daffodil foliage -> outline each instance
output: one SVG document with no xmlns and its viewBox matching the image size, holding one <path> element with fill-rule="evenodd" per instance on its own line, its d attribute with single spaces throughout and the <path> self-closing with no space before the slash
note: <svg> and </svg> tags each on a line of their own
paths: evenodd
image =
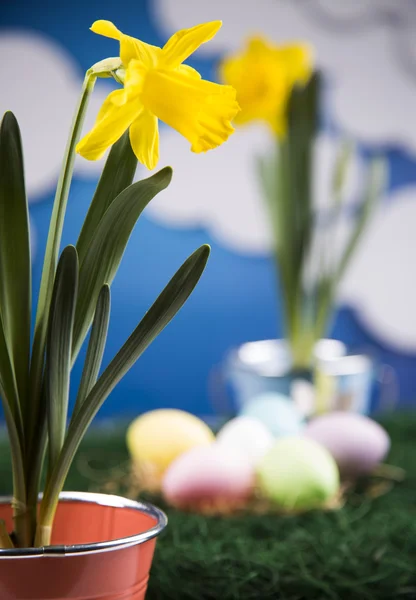
<svg viewBox="0 0 416 600">
<path fill-rule="evenodd" d="M 18 123 L 11 112 L 6 113 L 0 126 L 0 393 L 9 435 L 13 468 L 13 497 L 14 531 L 9 533 L 0 522 L 0 553 L 13 552 L 13 547 L 45 546 L 50 543 L 55 512 L 68 470 L 83 436 L 100 407 L 123 376 L 181 308 L 195 287 L 207 263 L 210 250 L 206 244 L 196 250 L 176 272 L 116 355 L 103 370 L 102 363 L 110 315 L 110 289 L 134 226 L 147 204 L 170 184 L 173 170 L 168 166 L 144 180 L 132 183 L 138 159 L 150 168 L 155 166 L 158 156 L 157 118 L 162 119 L 176 128 L 191 142 L 194 152 L 204 151 L 225 141 L 232 131 L 230 120 L 238 109 L 233 89 L 200 80 L 199 74 L 181 63 L 197 46 L 211 38 L 219 27 L 218 23 L 204 25 L 176 34 L 162 50 L 121 34 L 110 22 L 94 23 L 94 31 L 120 40 L 120 58 L 101 61 L 87 72 L 64 158 L 55 198 L 46 247 L 32 340 L 31 308 L 32 304 L 30 240 L 28 205 L 25 190 L 22 147 Z M 79 152 L 89 158 L 99 158 L 107 148 L 112 147 L 78 238 L 60 252 L 62 230 L 72 175 L 75 152 L 90 95 L 97 77 L 112 76 L 124 86 L 110 95 L 98 116 L 96 126 L 78 145 Z M 72 415 L 68 418 L 68 401 L 72 367 L 90 330 L 82 377 Z M 45 454 L 48 460 L 43 497 L 38 508 L 38 498 Z"/>
<path fill-rule="evenodd" d="M 343 143 L 334 169 L 332 194 L 333 203 L 324 219 L 318 213 L 313 195 L 313 176 L 314 147 L 319 127 L 321 78 L 314 68 L 313 51 L 306 42 L 278 45 L 259 36 L 249 39 L 242 49 L 225 57 L 220 64 L 219 71 L 222 80 L 235 88 L 241 111 L 236 115 L 235 124 L 243 126 L 253 121 L 266 124 L 276 142 L 274 151 L 258 160 L 258 171 L 274 235 L 275 254 L 283 303 L 286 334 L 291 350 L 294 370 L 307 370 L 311 368 L 315 344 L 322 336 L 327 335 L 334 307 L 338 285 L 361 238 L 382 190 L 385 177 L 383 160 L 374 160 L 369 171 L 360 206 L 348 240 L 340 252 L 335 252 L 337 230 L 344 213 L 343 202 L 351 151 L 349 141 Z"/>
<path fill-rule="evenodd" d="M 313 173 L 314 147 L 318 128 L 320 88 L 320 75 L 315 72 L 306 85 L 295 87 L 289 96 L 285 116 L 285 135 L 277 140 L 275 152 L 258 160 L 259 174 L 274 234 L 275 254 L 282 293 L 286 334 L 291 350 L 294 369 L 311 369 L 314 349 L 317 341 L 328 334 L 335 307 L 337 289 L 353 255 L 362 238 L 385 185 L 386 174 L 384 160 L 379 157 L 372 160 L 368 169 L 362 192 L 362 197 L 357 199 L 355 220 L 351 219 L 350 232 L 343 247 L 336 238 L 342 221 L 346 217 L 343 204 L 346 181 L 352 150 L 351 143 L 344 141 L 336 158 L 332 184 L 332 202 L 323 215 L 316 208 L 313 196 Z"/>
</svg>

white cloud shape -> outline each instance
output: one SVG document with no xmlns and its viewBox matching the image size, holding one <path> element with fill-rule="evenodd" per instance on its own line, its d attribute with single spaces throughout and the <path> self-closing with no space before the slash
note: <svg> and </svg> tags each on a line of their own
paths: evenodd
<svg viewBox="0 0 416 600">
<path fill-rule="evenodd" d="M 160 153 L 163 161 L 172 159 L 174 164 L 174 182 L 165 192 L 154 199 L 147 209 L 147 215 L 159 222 L 170 226 L 190 228 L 205 227 L 220 244 L 238 253 L 264 255 L 272 250 L 272 234 L 260 184 L 256 171 L 256 158 L 267 154 L 273 147 L 273 141 L 267 129 L 258 123 L 237 130 L 224 145 L 203 155 L 190 152 L 189 143 L 171 129 L 164 129 L 161 134 Z M 325 134 L 317 139 L 315 157 L 314 196 L 318 207 L 322 209 L 329 205 L 332 174 L 337 150 L 337 141 Z M 356 156 L 348 172 L 345 194 L 346 200 L 356 200 L 361 185 L 362 163 Z M 142 169 L 137 176 L 143 177 Z"/>
<path fill-rule="evenodd" d="M 5 32 L 0 35 L 0 79 L 3 83 L 0 98 L 0 114 L 12 109 L 18 119 L 22 134 L 25 163 L 26 184 L 30 201 L 35 201 L 47 193 L 51 192 L 57 179 L 72 119 L 81 89 L 82 75 L 74 60 L 60 45 L 45 36 L 30 32 Z M 91 127 L 99 108 L 107 94 L 108 88 L 99 81 L 91 99 L 84 128 L 84 132 Z M 82 175 L 96 177 L 102 169 L 102 161 L 92 162 L 76 157 L 76 171 Z"/>
<path fill-rule="evenodd" d="M 377 20 L 382 19 L 393 13 L 397 13 L 397 6 L 393 9 L 391 0 L 348 0 L 348 2 L 339 2 L 332 0 L 316 0 L 312 2 L 302 0 L 303 8 L 319 18 L 325 19 L 332 24 L 338 25 L 339 27 L 352 26 L 356 27 L 367 26 L 369 19 Z M 405 7 L 402 1 L 401 6 Z M 400 1 L 396 5 L 400 5 Z"/>
<path fill-rule="evenodd" d="M 213 151 L 202 154 L 196 154 L 191 152 L 187 141 L 171 129 L 164 129 L 161 135 L 160 154 L 162 161 L 171 160 L 174 166 L 174 176 L 172 185 L 162 194 L 158 195 L 148 207 L 147 214 L 155 220 L 169 226 L 186 227 L 205 227 L 223 245 L 237 252 L 261 254 L 271 249 L 271 233 L 263 205 L 260 184 L 254 173 L 256 154 L 263 154 L 266 148 L 271 146 L 271 141 L 266 130 L 260 126 L 252 126 L 237 131 L 225 144 Z M 144 174 L 141 169 L 140 178 Z"/>
<path fill-rule="evenodd" d="M 251 2 L 212 0 L 203 3 L 192 0 L 156 0 L 151 4 L 156 18 L 169 36 L 175 30 L 208 20 L 223 18 L 224 25 L 216 37 L 198 51 L 207 55 L 234 50 L 242 45 L 245 38 L 254 33 L 261 33 L 279 42 L 298 40 L 306 40 L 315 45 L 318 65 L 324 69 L 333 85 L 331 103 L 336 122 L 347 132 L 368 144 L 400 144 L 416 154 L 416 121 L 414 117 L 414 99 L 416 95 L 416 15 L 409 2 L 393 2 L 386 0 L 356 0 L 347 2 L 291 0 L 258 0 Z"/>
</svg>

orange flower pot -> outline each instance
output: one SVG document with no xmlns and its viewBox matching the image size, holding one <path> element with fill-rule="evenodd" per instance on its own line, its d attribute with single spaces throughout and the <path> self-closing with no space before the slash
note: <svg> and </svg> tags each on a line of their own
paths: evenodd
<svg viewBox="0 0 416 600">
<path fill-rule="evenodd" d="M 144 600 L 157 536 L 168 523 L 164 513 L 152 505 L 128 500 L 115 496 L 102 494 L 65 492 L 61 494 L 55 521 L 51 546 L 41 548 L 0 550 L 0 600 Z M 9 530 L 12 528 L 11 498 L 0 499 L 0 518 L 5 520 Z"/>
</svg>

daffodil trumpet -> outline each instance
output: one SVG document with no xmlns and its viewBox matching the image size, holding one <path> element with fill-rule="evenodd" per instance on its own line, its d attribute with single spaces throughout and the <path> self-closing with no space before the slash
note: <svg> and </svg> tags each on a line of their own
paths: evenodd
<svg viewBox="0 0 416 600">
<path fill-rule="evenodd" d="M 234 87 L 237 91 L 237 97 L 241 110 L 236 116 L 234 121 L 238 125 L 243 125 L 255 121 L 264 122 L 269 128 L 273 135 L 281 139 L 287 131 L 287 107 L 291 93 L 295 86 L 304 86 L 309 80 L 313 72 L 313 50 L 307 43 L 297 43 L 277 45 L 262 37 L 257 36 L 249 38 L 243 50 L 226 56 L 220 64 L 219 70 L 220 78 L 226 83 Z"/>
<path fill-rule="evenodd" d="M 31 333 L 32 277 L 30 232 L 20 131 L 16 118 L 11 112 L 5 114 L 0 127 L 0 392 L 9 437 L 13 475 L 13 502 L 14 531 L 10 533 L 0 521 L 0 548 L 45 546 L 50 544 L 59 496 L 75 454 L 91 422 L 110 393 L 150 344 L 183 306 L 204 271 L 210 252 L 209 245 L 200 246 L 180 267 L 110 363 L 102 370 L 110 313 L 110 289 L 134 226 L 147 204 L 170 184 L 173 169 L 166 167 L 145 180 L 133 182 L 138 160 L 153 169 L 158 161 L 158 118 L 172 126 L 189 140 L 193 151 L 203 152 L 221 145 L 233 132 L 231 121 L 239 110 L 234 88 L 202 80 L 196 71 L 183 63 L 199 46 L 213 37 L 221 25 L 219 21 L 204 24 L 176 33 L 163 48 L 157 48 L 123 34 L 108 21 L 96 21 L 92 30 L 120 41 L 120 56 L 100 60 L 87 71 L 69 137 L 56 190 L 47 240 L 32 341 Z M 60 251 L 63 227 L 73 172 L 76 149 L 86 158 L 96 160 L 110 149 L 105 165 L 77 241 Z M 123 87 L 110 93 L 99 113 L 94 128 L 79 142 L 89 100 L 97 79 L 111 76 Z M 69 393 L 72 367 L 89 333 L 86 356 L 73 411 L 68 419 Z M 48 457 L 43 495 L 39 499 L 45 455 Z"/>
</svg>

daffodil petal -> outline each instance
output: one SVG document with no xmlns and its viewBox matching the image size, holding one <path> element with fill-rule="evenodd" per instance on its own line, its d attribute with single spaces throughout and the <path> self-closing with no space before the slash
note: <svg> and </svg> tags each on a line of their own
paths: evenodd
<svg viewBox="0 0 416 600">
<path fill-rule="evenodd" d="M 201 79 L 201 76 L 199 72 L 195 69 L 187 65 L 180 64 L 176 69 L 176 71 L 183 74 L 193 78 L 196 79 Z"/>
<path fill-rule="evenodd" d="M 126 99 L 139 98 L 143 87 L 143 83 L 145 79 L 148 70 L 144 64 L 140 61 L 136 59 L 132 59 L 129 64 L 125 72 L 124 84 L 124 88 L 126 93 Z"/>
<path fill-rule="evenodd" d="M 214 37 L 222 25 L 222 21 L 214 21 L 195 26 L 189 29 L 184 29 L 179 31 L 172 36 L 165 45 L 162 50 L 162 57 L 163 65 L 168 68 L 175 68 L 185 60 L 200 46 Z"/>
<path fill-rule="evenodd" d="M 93 23 L 90 29 L 95 33 L 103 36 L 118 40 L 120 40 L 122 33 L 118 29 L 111 21 L 105 20 L 98 20 Z"/>
<path fill-rule="evenodd" d="M 195 152 L 202 152 L 216 147 L 225 142 L 234 130 L 230 122 L 240 109 L 236 99 L 236 92 L 232 87 L 221 85 L 192 77 L 176 70 L 154 70 L 147 75 L 141 98 L 145 108 L 183 135 L 191 144 L 191 149 Z"/>
<path fill-rule="evenodd" d="M 141 40 L 134 38 L 123 33 L 110 21 L 104 20 L 99 20 L 94 22 L 90 29 L 95 33 L 103 36 L 118 40 L 120 41 L 120 57 L 126 69 L 131 59 L 136 59 L 140 60 L 150 67 L 155 65 L 161 53 L 161 49 L 141 41 Z"/>
<path fill-rule="evenodd" d="M 151 68 L 155 66 L 161 55 L 162 50 L 161 49 L 124 34 L 122 34 L 120 41 L 120 57 L 126 68 L 130 61 L 134 59 L 141 61 L 149 68 Z"/>
<path fill-rule="evenodd" d="M 298 82 L 304 84 L 310 79 L 313 69 L 314 56 L 312 48 L 305 44 L 291 45 L 283 46 L 279 51 L 279 59 L 285 64 L 290 81 L 294 84 Z"/>
<path fill-rule="evenodd" d="M 77 145 L 76 152 L 89 160 L 98 160 L 103 156 L 107 148 L 114 144 L 128 128 L 131 124 L 139 115 L 143 107 L 138 99 L 127 100 L 126 94 L 124 90 L 117 90 L 109 94 L 98 114 L 96 122 L 93 128 Z"/>
<path fill-rule="evenodd" d="M 267 52 L 272 52 L 273 50 L 272 46 L 263 38 L 256 36 L 252 36 L 248 41 L 248 45 L 247 54 L 254 56 L 255 55 L 262 57 Z"/>
<path fill-rule="evenodd" d="M 143 164 L 150 170 L 155 168 L 159 159 L 159 142 L 158 119 L 150 111 L 144 110 L 136 120 L 132 124 L 130 128 L 130 140 L 132 148 L 139 162 Z"/>
</svg>

